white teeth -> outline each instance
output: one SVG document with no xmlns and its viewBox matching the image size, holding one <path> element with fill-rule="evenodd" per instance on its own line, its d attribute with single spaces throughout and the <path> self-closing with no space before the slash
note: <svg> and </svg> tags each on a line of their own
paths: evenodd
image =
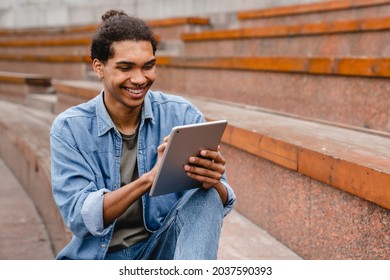
<svg viewBox="0 0 390 280">
<path fill-rule="evenodd" d="M 139 94 L 143 92 L 143 89 L 136 89 L 126 88 L 126 90 L 134 94 Z"/>
</svg>

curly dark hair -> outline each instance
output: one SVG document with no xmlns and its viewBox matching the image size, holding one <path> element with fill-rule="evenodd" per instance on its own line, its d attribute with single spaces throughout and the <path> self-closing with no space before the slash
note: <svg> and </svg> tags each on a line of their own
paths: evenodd
<svg viewBox="0 0 390 280">
<path fill-rule="evenodd" d="M 154 33 L 151 28 L 140 18 L 130 16 L 121 10 L 110 10 L 102 15 L 102 22 L 92 38 L 91 47 L 91 59 L 97 59 L 104 63 L 106 63 L 108 59 L 114 57 L 114 51 L 111 47 L 112 43 L 126 40 L 143 41 L 149 41 L 152 46 L 154 55 L 156 51 L 157 43 Z"/>
</svg>

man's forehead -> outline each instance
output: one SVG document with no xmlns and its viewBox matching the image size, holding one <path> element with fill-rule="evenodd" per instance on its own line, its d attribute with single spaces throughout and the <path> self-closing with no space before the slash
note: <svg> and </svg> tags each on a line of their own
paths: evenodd
<svg viewBox="0 0 390 280">
<path fill-rule="evenodd" d="M 146 63 L 150 61 L 155 59 L 152 46 L 149 41 L 123 41 L 119 42 L 114 42 L 112 45 L 114 56 L 110 59 L 116 64 L 127 64 L 131 63 L 133 64 Z"/>
<path fill-rule="evenodd" d="M 119 51 L 133 52 L 140 51 L 144 51 L 153 53 L 153 48 L 151 42 L 147 41 L 124 40 L 124 41 L 113 42 L 111 46 L 114 50 Z"/>
<path fill-rule="evenodd" d="M 113 62 L 117 65 L 136 65 L 137 63 L 137 62 L 125 60 L 120 60 Z M 156 58 L 152 57 L 154 58 L 150 58 L 152 59 L 145 61 L 141 61 L 144 62 L 144 64 L 150 63 L 154 63 L 156 60 Z"/>
</svg>

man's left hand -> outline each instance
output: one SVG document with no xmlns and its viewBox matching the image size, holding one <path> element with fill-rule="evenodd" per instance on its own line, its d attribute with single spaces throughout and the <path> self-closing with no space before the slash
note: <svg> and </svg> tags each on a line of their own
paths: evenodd
<svg viewBox="0 0 390 280">
<path fill-rule="evenodd" d="M 225 172 L 225 167 L 226 161 L 222 155 L 219 152 L 220 147 L 219 146 L 217 151 L 206 150 L 202 150 L 198 156 L 193 156 L 189 158 L 189 163 L 184 166 L 185 171 L 186 171 L 188 176 L 202 182 L 202 188 L 209 189 L 213 187 L 217 190 L 220 195 L 223 202 L 225 202 L 227 194 L 226 189 L 220 181 L 222 176 Z"/>
</svg>

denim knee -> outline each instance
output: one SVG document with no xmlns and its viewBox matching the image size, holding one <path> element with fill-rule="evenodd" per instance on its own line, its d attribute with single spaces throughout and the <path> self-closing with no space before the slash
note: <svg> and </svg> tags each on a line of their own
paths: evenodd
<svg viewBox="0 0 390 280">
<path fill-rule="evenodd" d="M 184 219 L 188 218 L 187 215 L 195 218 L 199 218 L 201 216 L 206 216 L 203 218 L 223 219 L 223 205 L 220 197 L 217 191 L 213 188 L 209 190 L 202 188 L 190 190 L 183 198 L 181 202 L 176 209 L 179 216 L 185 216 Z"/>
</svg>

